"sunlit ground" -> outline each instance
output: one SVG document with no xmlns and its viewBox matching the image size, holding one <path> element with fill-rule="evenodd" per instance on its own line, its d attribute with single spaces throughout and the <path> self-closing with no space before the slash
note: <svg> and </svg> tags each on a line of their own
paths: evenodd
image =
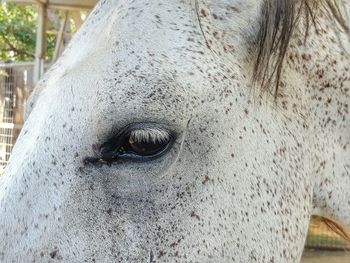
<svg viewBox="0 0 350 263">
<path fill-rule="evenodd" d="M 348 252 L 338 251 L 334 251 L 314 250 L 306 250 L 304 253 L 303 259 L 302 259 L 301 263 L 350 263 L 350 251 Z"/>
</svg>

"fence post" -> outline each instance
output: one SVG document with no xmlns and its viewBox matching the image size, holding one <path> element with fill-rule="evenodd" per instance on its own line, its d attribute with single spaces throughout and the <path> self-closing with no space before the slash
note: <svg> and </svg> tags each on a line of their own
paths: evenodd
<svg viewBox="0 0 350 263">
<path fill-rule="evenodd" d="M 33 78 L 34 85 L 39 81 L 44 72 L 44 64 L 46 52 L 46 37 L 47 15 L 47 5 L 38 1 L 37 3 L 38 11 L 38 23 L 36 41 L 35 63 L 34 68 L 34 74 Z"/>
<path fill-rule="evenodd" d="M 55 62 L 58 58 L 60 54 L 62 48 L 62 44 L 64 36 L 65 31 L 67 26 L 68 15 L 68 11 L 64 11 L 63 17 L 63 21 L 62 21 L 60 29 L 57 36 L 56 45 L 52 61 Z"/>
</svg>

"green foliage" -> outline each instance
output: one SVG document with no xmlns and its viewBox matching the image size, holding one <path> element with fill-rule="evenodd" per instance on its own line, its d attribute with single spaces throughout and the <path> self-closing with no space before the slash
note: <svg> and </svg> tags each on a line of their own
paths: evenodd
<svg viewBox="0 0 350 263">
<path fill-rule="evenodd" d="M 0 60 L 5 61 L 29 61 L 34 60 L 37 22 L 37 12 L 35 7 L 27 6 L 22 6 L 8 3 L 6 4 L 1 4 L 0 9 Z M 48 57 L 52 56 L 55 43 L 55 36 L 48 36 Z"/>
<path fill-rule="evenodd" d="M 13 4 L 1 4 L 0 13 L 0 60 L 6 61 L 11 60 L 31 60 L 34 58 L 35 44 L 35 38 L 36 40 L 35 32 L 37 15 L 34 8 L 28 7 L 17 6 Z"/>
</svg>

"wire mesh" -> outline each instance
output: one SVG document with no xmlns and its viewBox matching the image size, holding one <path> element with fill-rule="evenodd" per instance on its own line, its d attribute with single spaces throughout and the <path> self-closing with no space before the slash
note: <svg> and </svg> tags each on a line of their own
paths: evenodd
<svg viewBox="0 0 350 263">
<path fill-rule="evenodd" d="M 33 65 L 29 63 L 7 64 L 0 64 L 0 172 L 1 174 L 10 157 L 13 146 L 16 140 L 24 121 L 24 105 L 32 87 L 32 80 Z"/>
</svg>

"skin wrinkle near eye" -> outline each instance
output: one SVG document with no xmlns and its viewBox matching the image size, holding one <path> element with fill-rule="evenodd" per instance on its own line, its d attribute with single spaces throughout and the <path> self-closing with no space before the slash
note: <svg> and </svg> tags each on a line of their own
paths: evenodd
<svg viewBox="0 0 350 263">
<path fill-rule="evenodd" d="M 157 128 L 142 128 L 140 129 L 131 131 L 130 135 L 130 139 L 137 142 L 151 142 L 155 143 L 159 142 L 161 143 L 169 141 L 171 136 L 170 136 L 169 132 L 163 129 Z"/>
</svg>

